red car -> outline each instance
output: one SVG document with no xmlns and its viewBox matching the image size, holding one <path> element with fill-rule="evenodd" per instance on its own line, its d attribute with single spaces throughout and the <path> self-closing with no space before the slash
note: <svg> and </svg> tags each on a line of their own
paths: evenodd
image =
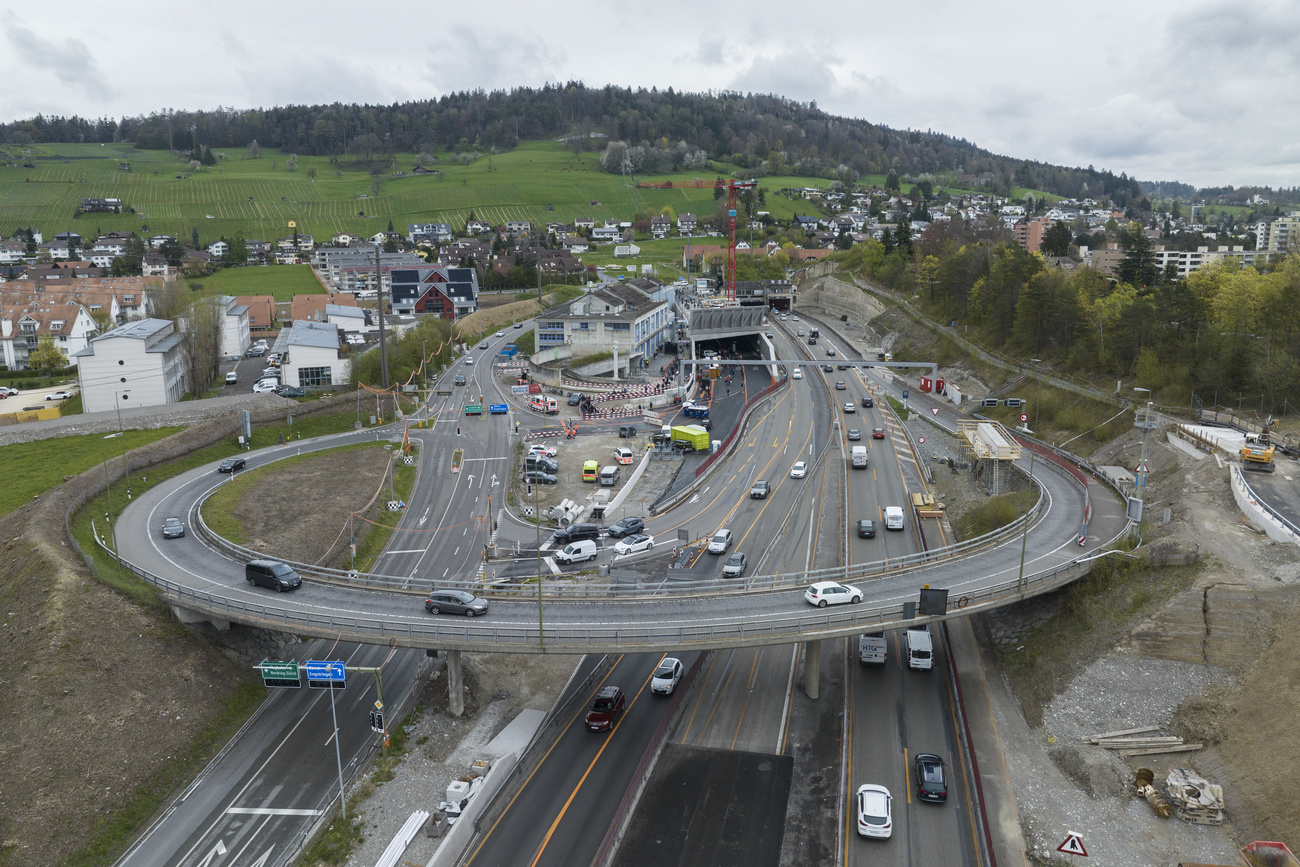
<svg viewBox="0 0 1300 867">
<path fill-rule="evenodd" d="M 617 686 L 605 686 L 597 693 L 592 705 L 586 716 L 585 721 L 589 730 L 596 731 L 612 730 L 615 721 L 625 708 L 625 692 Z"/>
<path fill-rule="evenodd" d="M 885 439 L 885 430 L 879 427 L 873 428 L 872 435 L 872 439 Z"/>
</svg>

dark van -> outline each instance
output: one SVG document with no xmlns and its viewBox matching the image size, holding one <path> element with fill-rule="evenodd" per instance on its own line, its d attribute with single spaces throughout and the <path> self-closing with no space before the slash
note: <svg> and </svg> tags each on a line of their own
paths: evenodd
<svg viewBox="0 0 1300 867">
<path fill-rule="evenodd" d="M 299 575 L 288 565 L 279 561 L 260 559 L 251 561 L 246 566 L 246 578 L 251 585 L 266 587 L 281 592 L 298 588 L 302 583 Z"/>
<path fill-rule="evenodd" d="M 600 536 L 600 529 L 595 523 L 574 523 L 568 527 L 557 530 L 554 535 L 553 540 L 556 545 L 561 545 L 583 540 L 598 540 Z"/>
</svg>

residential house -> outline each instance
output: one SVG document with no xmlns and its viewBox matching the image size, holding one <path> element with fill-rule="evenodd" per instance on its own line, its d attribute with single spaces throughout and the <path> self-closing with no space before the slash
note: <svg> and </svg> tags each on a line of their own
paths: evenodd
<svg viewBox="0 0 1300 867">
<path fill-rule="evenodd" d="M 698 223 L 696 215 L 690 213 L 678 214 L 677 223 L 679 234 L 684 235 L 691 235 L 696 231 Z"/>
<path fill-rule="evenodd" d="M 327 304 L 324 311 L 326 322 L 335 325 L 344 333 L 360 333 L 366 331 L 370 323 L 369 312 L 355 305 L 349 305 Z"/>
<path fill-rule="evenodd" d="M 90 198 L 82 200 L 80 208 L 83 212 L 92 213 L 122 213 L 124 209 L 123 201 L 119 198 Z"/>
<path fill-rule="evenodd" d="M 456 318 L 475 311 L 478 307 L 479 284 L 475 268 L 454 267 L 438 264 L 422 263 L 414 267 L 394 267 L 391 272 L 391 302 L 394 313 L 431 313 L 443 318 Z"/>
<path fill-rule="evenodd" d="M 569 253 L 576 254 L 588 252 L 591 248 L 587 239 L 580 236 L 567 239 L 563 242 Z"/>
<path fill-rule="evenodd" d="M 164 405 L 177 402 L 188 392 L 188 378 L 182 351 L 183 338 L 171 320 L 147 319 L 128 323 L 91 339 L 88 346 L 76 353 L 79 383 L 84 411 L 88 413 L 112 411 L 116 408 Z"/>
<path fill-rule="evenodd" d="M 408 226 L 407 239 L 412 245 L 444 242 L 451 241 L 455 236 L 449 223 L 410 223 Z"/>
<path fill-rule="evenodd" d="M 269 331 L 274 329 L 277 321 L 276 314 L 276 301 L 273 295 L 259 295 L 257 296 L 236 296 L 236 302 L 248 309 L 248 323 L 250 334 Z"/>
<path fill-rule="evenodd" d="M 671 300 L 654 300 L 661 284 L 649 279 L 642 278 L 592 289 L 581 297 L 543 312 L 536 319 L 537 351 L 568 349 L 575 357 L 614 350 L 620 373 L 626 373 L 630 366 L 654 355 L 666 342 L 675 338 Z"/>
<path fill-rule="evenodd" d="M 531 233 L 531 223 L 528 221 L 507 221 L 505 228 L 507 234 L 511 237 L 516 237 L 520 235 L 526 235 Z"/>
<path fill-rule="evenodd" d="M 281 360 L 282 382 L 304 388 L 332 387 L 346 385 L 350 379 L 350 359 L 346 341 L 342 338 L 339 327 L 328 322 L 294 321 L 288 330 L 276 343 L 277 349 L 283 347 Z"/>
<path fill-rule="evenodd" d="M 591 217 L 580 217 L 575 219 L 574 224 L 576 229 L 592 229 L 595 225 L 595 220 Z"/>
<path fill-rule="evenodd" d="M 326 321 L 326 307 L 330 305 L 348 306 L 357 307 L 356 294 L 343 292 L 345 293 L 295 295 L 291 301 L 290 312 L 290 318 L 291 322 L 308 321 L 314 321 L 321 322 Z"/>
<path fill-rule="evenodd" d="M 188 276 L 199 275 L 207 273 L 210 267 L 212 258 L 211 254 L 205 251 L 189 249 L 183 253 L 181 261 L 181 271 Z"/>
<path fill-rule="evenodd" d="M 651 218 L 650 227 L 651 234 L 653 238 L 662 240 L 667 237 L 672 228 L 672 221 L 666 216 L 656 216 Z"/>
<path fill-rule="evenodd" d="M 357 240 L 356 236 L 346 232 L 341 232 L 332 236 L 331 242 L 334 247 L 349 247 Z"/>
<path fill-rule="evenodd" d="M 229 256 L 230 250 L 230 245 L 225 240 L 219 240 L 207 246 L 207 252 L 215 259 L 224 259 Z"/>
<path fill-rule="evenodd" d="M 9 240 L 0 241 L 0 265 L 17 264 L 26 262 L 26 247 L 25 242 Z"/>
<path fill-rule="evenodd" d="M 491 232 L 492 228 L 491 224 L 485 221 L 476 219 L 469 219 L 466 224 L 466 233 L 475 235 L 486 232 Z"/>
<path fill-rule="evenodd" d="M 97 332 L 94 321 L 82 305 L 73 303 L 60 303 L 58 299 L 24 299 L 23 303 L 11 306 L 12 297 L 7 295 L 0 302 L 0 358 L 10 371 L 28 369 L 28 356 L 38 347 L 40 339 L 48 337 L 71 359 L 78 352 L 86 347 L 88 340 Z"/>
<path fill-rule="evenodd" d="M 154 276 L 168 277 L 172 275 L 175 270 L 168 262 L 166 258 L 158 254 L 147 254 L 143 257 L 142 264 L 142 274 L 147 277 Z"/>
</svg>

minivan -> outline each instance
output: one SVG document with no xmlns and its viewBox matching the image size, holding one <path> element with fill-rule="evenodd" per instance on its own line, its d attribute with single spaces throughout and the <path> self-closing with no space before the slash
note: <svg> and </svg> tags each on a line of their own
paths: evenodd
<svg viewBox="0 0 1300 867">
<path fill-rule="evenodd" d="M 600 471 L 600 484 L 603 486 L 615 486 L 619 482 L 621 473 L 619 466 L 605 466 Z"/>
<path fill-rule="evenodd" d="M 928 627 L 918 627 L 908 628 L 905 633 L 908 656 L 908 668 L 915 670 L 928 670 L 933 668 L 933 648 L 932 639 Z"/>
<path fill-rule="evenodd" d="M 588 561 L 595 560 L 598 556 L 596 542 L 588 539 L 569 543 L 565 548 L 556 552 L 553 557 L 556 562 L 562 564 L 569 564 L 580 561 Z"/>
<path fill-rule="evenodd" d="M 600 528 L 595 523 L 574 523 L 568 527 L 557 530 L 553 537 L 553 542 L 559 546 L 570 542 L 582 540 L 597 540 L 600 535 Z"/>
<path fill-rule="evenodd" d="M 233 371 L 229 371 L 225 376 L 225 384 L 236 384 L 238 381 L 238 377 L 237 372 Z"/>
<path fill-rule="evenodd" d="M 904 518 L 903 511 L 900 507 L 894 506 L 890 506 L 884 508 L 884 522 L 886 530 L 900 530 L 904 529 Z"/>
<path fill-rule="evenodd" d="M 584 482 L 596 482 L 599 474 L 599 463 L 595 460 L 588 460 L 583 463 L 581 480 Z"/>
<path fill-rule="evenodd" d="M 295 589 L 301 585 L 301 578 L 293 569 L 283 562 L 264 559 L 249 561 L 246 566 L 246 578 L 250 585 L 267 587 L 278 592 Z"/>
</svg>

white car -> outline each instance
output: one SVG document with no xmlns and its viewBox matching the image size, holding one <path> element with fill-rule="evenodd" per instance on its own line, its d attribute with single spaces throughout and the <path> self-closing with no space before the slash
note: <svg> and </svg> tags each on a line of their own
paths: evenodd
<svg viewBox="0 0 1300 867">
<path fill-rule="evenodd" d="M 793 370 L 791 375 L 793 379 L 798 380 L 802 380 L 803 376 L 801 369 L 796 367 Z"/>
<path fill-rule="evenodd" d="M 717 554 L 722 554 L 726 552 L 732 541 L 732 530 L 724 528 L 716 532 L 709 543 L 707 549 L 708 553 Z"/>
<path fill-rule="evenodd" d="M 892 796 L 886 787 L 875 784 L 863 784 L 857 791 L 857 829 L 860 836 L 873 838 L 888 839 L 892 833 Z"/>
<path fill-rule="evenodd" d="M 792 467 L 790 473 L 790 478 L 799 479 L 805 478 L 807 467 L 806 462 L 801 461 L 795 463 Z"/>
<path fill-rule="evenodd" d="M 464 360 L 465 365 L 470 366 L 474 365 L 474 360 L 473 356 L 466 355 Z"/>
<path fill-rule="evenodd" d="M 254 384 L 252 388 L 252 393 L 256 394 L 265 393 L 274 393 L 279 386 L 278 382 L 263 380 Z"/>
<path fill-rule="evenodd" d="M 811 585 L 805 592 L 805 600 L 821 609 L 829 605 L 848 603 L 857 604 L 862 600 L 863 592 L 855 588 L 833 582 L 819 582 Z"/>
<path fill-rule="evenodd" d="M 655 544 L 653 535 L 635 534 L 621 540 L 613 546 L 613 553 L 618 556 L 625 556 L 637 552 L 651 549 Z"/>
<path fill-rule="evenodd" d="M 844 413 L 856 413 L 856 405 L 852 402 L 846 402 L 844 405 Z"/>
<path fill-rule="evenodd" d="M 505 332 L 503 331 L 498 331 L 495 335 L 496 338 L 500 338 L 505 336 Z"/>
<path fill-rule="evenodd" d="M 532 455 L 536 455 L 548 457 L 555 457 L 558 453 L 558 449 L 554 446 L 550 446 L 538 443 L 532 445 L 527 449 L 527 454 Z"/>
<path fill-rule="evenodd" d="M 791 315 L 791 320 L 796 322 L 800 321 L 798 316 L 796 315 Z"/>
<path fill-rule="evenodd" d="M 653 694 L 669 695 L 674 691 L 682 675 L 683 667 L 678 659 L 671 657 L 665 657 L 660 661 L 651 678 L 651 689 Z"/>
<path fill-rule="evenodd" d="M 72 398 L 74 396 L 74 392 L 67 390 L 61 390 L 52 393 L 46 396 L 45 400 L 64 400 Z"/>
</svg>

